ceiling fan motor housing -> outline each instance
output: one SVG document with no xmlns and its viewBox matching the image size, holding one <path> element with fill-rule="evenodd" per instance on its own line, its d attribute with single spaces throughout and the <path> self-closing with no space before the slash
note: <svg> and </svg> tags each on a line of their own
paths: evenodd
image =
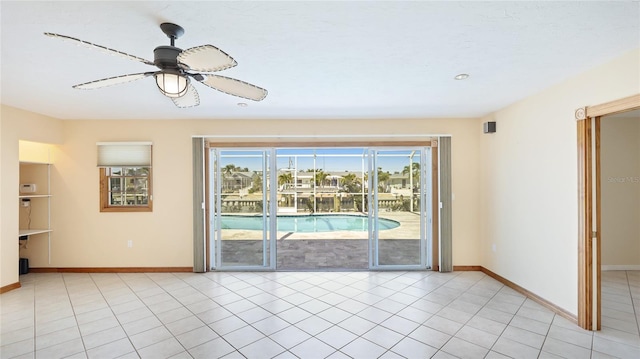
<svg viewBox="0 0 640 359">
<path fill-rule="evenodd" d="M 182 52 L 182 49 L 172 46 L 159 46 L 154 49 L 154 64 L 162 70 L 180 70 L 177 59 L 178 55 Z"/>
</svg>

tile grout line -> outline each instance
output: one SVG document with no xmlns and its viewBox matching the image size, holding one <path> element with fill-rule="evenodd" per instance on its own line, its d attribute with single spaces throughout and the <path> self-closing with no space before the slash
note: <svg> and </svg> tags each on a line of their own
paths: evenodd
<svg viewBox="0 0 640 359">
<path fill-rule="evenodd" d="M 377 325 L 373 326 L 375 327 L 368 330 L 361 335 L 356 335 L 358 334 L 348 331 L 351 333 L 355 335 L 356 337 L 352 340 L 342 346 L 338 349 L 335 351 L 345 355 L 349 356 L 348 354 L 344 353 L 341 349 L 356 341 L 358 339 L 362 339 L 377 345 L 377 344 L 366 338 L 364 338 L 364 335 L 372 330 L 377 327 L 380 326 L 382 322 L 378 323 L 372 322 L 373 323 Z M 368 306 L 367 307 L 361 310 L 356 313 L 351 314 L 351 316 L 337 323 L 332 325 L 333 326 L 338 326 L 339 328 L 339 323 L 341 323 L 350 318 L 354 316 L 356 316 L 366 321 L 371 322 L 370 320 L 361 317 L 357 315 L 359 313 L 363 311 L 368 308 L 374 307 L 374 304 L 368 304 L 363 302 L 359 302 L 362 303 Z M 382 326 L 382 327 L 391 331 L 399 334 L 403 336 L 403 339 L 408 337 L 408 335 L 404 335 L 401 333 L 399 333 L 394 330 L 393 329 Z M 380 357 L 391 351 L 391 348 L 385 348 L 381 346 L 384 350 L 382 354 L 378 357 Z M 385 282 L 381 284 L 377 284 L 373 289 L 377 288 L 382 286 L 382 284 L 386 283 L 394 279 L 390 279 Z M 379 308 L 375 307 L 376 308 L 384 311 L 390 314 L 392 314 L 392 317 L 398 314 L 396 313 L 391 313 Z M 391 296 L 382 297 L 384 298 L 379 301 L 385 300 L 383 299 L 387 299 Z M 396 278 L 401 276 L 405 274 L 402 274 L 395 277 Z M 421 299 L 422 298 L 417 298 L 414 302 Z M 405 305 L 404 309 L 408 307 L 409 307 L 409 305 Z M 318 335 L 322 333 L 322 332 L 317 334 L 314 338 Z M 411 286 L 412 285 L 408 285 L 404 288 Z M 329 346 L 331 344 L 325 343 Z M 367 291 L 363 291 L 363 293 L 365 292 L 369 292 Z M 318 340 L 322 341 L 322 340 L 318 338 Z M 382 287 L 388 289 L 390 288 Z M 357 301 L 359 300 L 355 299 L 353 299 Z M 389 319 L 388 317 L 385 321 Z M 402 272 L 405 273 L 406 275 L 406 272 Z M 400 355 L 403 357 L 405 356 Z M 369 293 L 372 294 L 374 293 Z"/>
<path fill-rule="evenodd" d="M 332 353 L 327 356 L 327 357 L 332 355 L 337 352 L 347 355 L 341 351 L 341 348 L 343 348 L 353 342 L 357 339 L 361 337 L 360 336 L 353 333 L 357 337 L 350 341 L 339 348 L 335 348 L 330 344 L 323 341 L 319 338 L 317 338 L 318 335 L 328 330 L 332 327 L 334 326 L 338 326 L 339 327 L 338 323 L 334 323 L 336 324 L 330 322 L 332 325 L 328 328 L 314 335 L 311 334 L 296 326 L 294 325 L 296 324 L 290 324 L 305 333 L 311 336 L 308 338 L 292 347 L 292 348 L 302 344 L 310 340 L 311 339 L 315 339 L 327 345 L 333 349 L 335 349 Z M 310 318 L 318 315 L 313 313 L 312 313 L 303 308 L 300 307 L 300 305 L 310 302 L 310 301 L 315 299 L 320 301 L 331 306 L 331 307 L 335 307 L 333 305 L 322 300 L 318 298 L 313 298 L 312 296 L 312 299 L 308 301 L 298 304 L 296 304 L 289 302 L 288 303 L 292 304 L 294 307 L 307 312 L 311 314 Z M 311 283 L 305 280 L 300 280 L 296 282 L 298 282 L 303 281 L 310 284 L 314 285 L 314 287 L 318 287 L 320 285 Z M 301 358 L 296 355 L 297 354 L 292 353 L 290 350 L 285 348 L 285 350 L 298 358 Z M 297 290 L 286 285 L 288 289 L 296 290 L 297 293 L 301 293 L 301 292 Z M 331 294 L 336 294 L 334 290 L 324 295 Z M 355 316 L 357 315 L 354 313 L 348 318 Z M 298 323 L 304 320 L 309 319 L 307 318 L 296 323 Z M 318 317 L 321 319 L 325 320 L 324 318 Z M 325 310 L 321 310 L 323 311 L 317 312 L 320 313 Z M 367 319 L 361 318 L 365 321 Z M 281 299 L 286 301 L 286 299 Z M 345 318 L 344 320 L 349 319 Z M 277 314 L 273 314 L 276 315 L 277 317 Z M 344 276 L 346 275 L 341 275 Z M 367 303 L 362 303 L 365 304 Z"/>
<path fill-rule="evenodd" d="M 131 340 L 131 336 L 139 334 L 155 329 L 154 328 L 148 329 L 136 334 L 130 335 L 126 331 L 123 324 L 120 320 L 115 312 L 113 311 L 112 306 L 105 298 L 105 301 L 108 305 L 110 310 L 118 323 L 127 336 L 127 339 L 133 348 L 135 353 L 140 357 L 138 349 Z M 143 300 L 131 286 L 127 281 L 123 279 L 120 273 L 116 273 L 117 277 L 131 292 L 152 314 L 162 325 L 168 332 L 168 330 L 162 321 L 157 317 L 156 313 L 150 310 L 147 305 Z M 151 280 L 155 286 L 162 289 L 157 283 L 150 278 L 147 279 Z M 103 297 L 104 299 L 104 295 L 98 285 L 98 289 Z M 115 341 L 97 346 L 99 347 L 115 342 Z M 132 302 L 134 301 L 132 300 L 124 303 Z M 143 274 L 146 276 L 146 273 Z M 166 291 L 162 290 L 166 293 Z"/>
<path fill-rule="evenodd" d="M 482 309 L 486 307 L 486 304 L 490 302 L 502 289 L 506 287 L 503 283 L 500 289 L 500 290 L 496 291 L 492 297 L 483 305 L 481 309 L 480 309 L 468 320 L 463 324 L 461 328 L 456 331 L 442 346 L 441 348 L 438 348 L 438 351 L 441 351 L 447 344 L 448 343 L 454 338 L 479 346 L 479 345 L 467 341 L 461 338 L 457 338 L 456 335 L 461 330 L 466 326 L 469 321 L 479 313 Z M 462 294 L 467 293 L 469 289 L 479 283 L 484 277 L 475 282 L 474 285 L 466 289 Z M 495 345 L 495 341 L 494 344 L 489 348 L 487 353 L 485 357 L 491 352 L 494 345 Z M 434 314 L 435 315 L 447 307 L 451 302 Z M 508 327 L 508 323 L 503 330 L 502 333 Z M 453 356 L 453 354 L 451 354 L 445 351 L 442 351 L 448 354 Z M 501 333 L 496 340 L 496 343 L 500 336 L 503 334 Z M 515 316 L 515 314 L 511 317 Z M 459 296 L 456 297 L 460 297 L 460 294 Z M 487 319 L 489 318 L 484 318 Z"/>
<path fill-rule="evenodd" d="M 351 316 L 335 324 L 331 322 L 331 326 L 317 334 L 313 335 L 297 327 L 300 331 L 301 330 L 307 334 L 311 335 L 311 337 L 300 343 L 296 345 L 296 346 L 301 344 L 313 338 L 333 348 L 335 348 L 331 345 L 325 342 L 319 338 L 317 336 L 335 326 L 337 326 L 341 328 L 350 332 L 350 333 L 355 335 L 355 338 L 347 343 L 343 345 L 339 348 L 336 348 L 335 350 L 331 355 L 334 353 L 339 352 L 346 355 L 348 355 L 341 351 L 341 349 L 352 343 L 356 340 L 360 338 L 367 341 L 372 342 L 371 341 L 355 333 L 351 332 L 350 331 L 339 326 L 339 323 L 341 323 L 350 318 L 354 316 L 356 316 L 361 319 L 374 324 L 379 325 L 379 324 L 372 322 L 369 320 L 361 317 L 356 314 L 359 313 L 366 309 L 366 308 L 365 308 L 355 313 L 348 313 L 352 315 Z M 315 316 L 321 319 L 325 320 L 327 320 L 321 317 L 320 317 L 316 314 L 310 312 L 299 306 L 301 305 L 311 301 L 312 300 L 301 303 L 297 305 L 289 302 L 289 303 L 294 305 L 294 306 L 311 314 L 311 318 Z M 328 305 L 332 308 L 336 306 L 332 304 L 324 301 L 318 298 L 314 298 Z M 358 301 L 357 299 L 353 299 L 365 305 L 367 305 L 367 308 L 371 307 L 375 306 L 373 304 L 369 304 L 362 302 Z M 381 284 L 376 284 L 376 285 L 373 289 L 381 286 L 392 279 L 390 279 Z M 305 280 L 300 280 L 313 285 L 316 287 L 320 286 L 319 285 L 311 283 Z M 324 295 L 331 294 L 337 294 L 334 289 L 333 291 L 328 291 L 330 292 Z M 393 316 L 396 314 L 387 312 Z M 320 313 L 330 308 L 326 309 L 319 312 L 317 313 Z M 370 331 L 371 330 L 367 330 L 363 335 Z M 358 281 L 351 283 L 352 284 L 360 281 L 362 280 L 358 280 Z M 387 351 L 391 349 L 387 349 L 383 354 L 387 352 Z M 396 278 L 402 275 L 402 274 L 395 277 L 393 278 Z M 296 289 L 288 287 L 291 289 L 295 290 Z M 384 299 L 388 298 L 388 296 L 383 298 Z M 363 293 L 369 291 L 362 291 Z M 348 285 L 343 285 L 343 287 L 344 287 Z M 294 326 L 296 325 L 294 324 L 290 324 Z M 347 276 L 343 274 L 342 276 Z M 388 329 L 392 331 L 394 330 L 390 329 Z M 299 291 L 296 292 L 300 293 Z M 286 299 L 282 299 L 285 300 L 286 302 Z M 296 354 L 291 353 L 294 355 Z M 288 348 L 287 351 L 289 351 Z M 387 287 L 382 287 L 385 288 Z"/>
<path fill-rule="evenodd" d="M 634 313 L 634 317 L 636 322 L 636 326 L 638 329 L 638 333 L 640 333 L 640 324 L 638 320 L 638 314 L 639 314 L 636 310 L 636 308 L 631 289 L 631 285 L 630 283 L 628 271 L 625 271 L 625 276 L 627 284 L 628 290 L 629 288 L 629 296 L 631 301 L 631 305 L 633 309 Z"/>
<path fill-rule="evenodd" d="M 253 324 L 248 322 L 237 315 L 252 309 L 248 309 L 237 313 L 229 312 L 235 317 L 247 324 L 245 327 L 239 328 L 226 334 L 229 334 L 242 329 L 246 327 L 250 327 L 258 332 L 266 338 L 269 338 L 269 335 L 266 335 L 262 332 L 253 326 Z M 239 348 L 238 348 L 229 342 L 227 343 L 233 348 L 241 355 L 246 358 L 246 356 L 239 350 L 250 345 L 264 338 L 261 338 L 254 341 L 250 342 Z M 255 303 L 249 299 L 253 296 L 248 297 L 240 295 L 242 299 L 232 302 L 233 303 L 239 302 L 241 300 L 246 300 L 254 304 L 258 307 L 268 312 L 273 316 L 278 316 L 270 312 L 265 309 L 260 305 Z M 261 289 L 241 278 L 234 276 L 239 281 L 248 284 L 248 287 L 242 289 L 250 288 L 249 287 L 258 289 L 263 293 L 267 293 Z M 277 356 L 285 352 L 288 352 L 288 349 L 276 342 L 278 345 L 285 350 L 275 355 Z M 225 288 L 235 293 L 235 291 L 224 286 L 224 284 L 220 284 Z M 288 323 L 293 326 L 294 324 Z M 295 282 L 302 281 L 299 280 Z"/>
<path fill-rule="evenodd" d="M 419 298 L 415 301 L 413 303 L 423 299 L 429 301 L 426 299 L 424 299 L 424 297 L 438 289 L 442 287 L 452 279 L 456 278 L 458 276 L 457 275 L 452 278 L 441 284 L 435 288 L 434 288 L 421 297 Z M 430 319 L 428 319 L 419 324 L 417 328 L 410 332 L 406 335 L 404 335 L 404 337 L 401 341 L 408 338 L 411 339 L 416 340 L 414 339 L 409 337 L 410 334 L 414 332 L 419 328 Z M 386 350 L 381 356 L 382 356 L 389 352 L 402 356 L 403 358 L 407 358 L 404 356 L 396 353 L 392 351 L 392 348 L 400 342 L 399 340 L 399 342 L 395 344 Z M 440 348 L 433 348 L 436 349 L 436 353 L 434 354 L 435 356 L 439 350 L 440 352 Z M 431 346 L 425 343 L 418 341 L 419 342 L 430 347 L 432 347 Z M 437 312 L 432 314 L 430 318 L 431 318 L 436 315 Z M 417 284 L 418 280 L 411 285 L 408 286 L 413 286 L 416 282 Z M 409 307 L 411 305 L 407 305 L 405 308 Z M 388 329 L 393 331 L 392 329 L 386 328 Z M 440 303 L 435 303 L 438 304 Z M 367 331 L 368 332 L 371 330 Z"/>
<path fill-rule="evenodd" d="M 135 353 L 140 357 L 138 350 L 131 340 L 131 336 L 125 330 L 123 325 L 115 312 L 113 311 L 112 306 L 104 296 L 103 292 L 100 288 L 98 284 L 96 284 L 100 293 L 109 307 L 111 312 L 123 331 L 126 335 L 129 342 L 134 350 Z M 122 282 L 132 293 L 136 298 L 142 302 L 141 298 L 137 295 L 135 291 L 124 281 L 119 273 L 116 273 L 116 276 L 120 282 Z M 108 343 L 103 344 L 98 347 L 112 343 L 118 340 Z M 93 276 L 89 274 L 93 282 L 95 283 Z"/>
<path fill-rule="evenodd" d="M 71 296 L 67 287 L 67 282 L 63 272 L 62 274 L 61 272 L 61 278 L 64 285 L 65 290 L 69 299 L 69 301 L 76 325 L 84 350 L 86 354 L 87 350 L 82 333 L 81 333 L 79 324 L 77 320 L 76 311 L 72 301 Z"/>
<path fill-rule="evenodd" d="M 528 298 L 525 296 L 523 296 L 524 300 L 522 302 L 519 306 L 518 309 L 512 316 L 508 323 L 506 323 L 505 327 L 498 336 L 498 338 L 491 347 L 489 351 L 489 352 L 493 351 L 493 349 L 498 340 L 502 337 L 505 332 L 510 325 L 513 320 L 517 315 L 521 308 L 522 309 Z M 546 336 L 545 334 L 545 339 L 540 349 L 535 348 L 523 343 L 518 343 L 538 350 L 538 355 L 539 357 L 542 352 L 542 347 L 544 346 L 544 342 L 546 341 Z M 504 285 L 501 287 L 501 291 L 503 288 L 510 288 L 503 284 Z M 507 356 L 509 355 L 505 354 L 504 354 L 498 351 L 495 352 Z M 500 291 L 499 291 L 491 298 L 493 299 Z M 546 332 L 548 333 L 549 328 Z M 531 332 L 535 334 L 537 333 Z M 555 314 L 554 317 L 555 319 Z M 504 338 L 507 339 L 509 338 Z"/>
<path fill-rule="evenodd" d="M 434 292 L 440 288 L 445 287 L 445 285 L 456 278 L 460 276 L 460 274 L 456 274 L 455 276 L 444 282 L 435 288 L 430 291 L 426 294 L 420 298 L 417 299 L 414 303 L 419 300 L 423 299 L 432 302 L 426 299 L 423 298 L 429 294 Z M 440 348 L 435 348 L 425 343 L 418 341 L 419 342 L 433 348 L 437 350 L 435 354 L 434 355 L 441 351 L 450 355 L 452 355 L 442 350 L 442 346 L 443 347 L 453 338 L 454 338 L 456 333 L 460 330 L 467 324 L 465 323 L 459 323 L 463 326 L 455 332 L 452 336 L 451 334 L 450 337 Z M 430 319 L 428 319 L 419 324 L 418 328 L 417 328 L 410 332 L 406 335 L 404 335 L 393 330 L 394 329 L 386 328 L 397 333 L 404 336 L 403 340 L 407 338 L 415 340 L 416 339 L 410 338 L 410 336 L 409 335 L 414 332 Z M 447 305 L 440 309 L 435 313 L 432 314 L 430 318 L 437 316 L 439 312 L 447 308 L 449 304 L 450 304 L 455 300 L 451 300 L 451 301 L 447 303 Z M 390 350 L 393 348 L 391 348 L 387 349 L 383 354 L 383 355 L 387 353 L 387 352 L 391 352 L 395 354 L 398 354 Z M 429 327 L 430 328 L 434 330 L 438 331 L 446 335 L 450 335 L 437 329 Z M 481 281 L 483 279 L 478 279 L 474 284 L 474 285 Z M 469 288 L 467 288 L 462 294 L 466 293 L 467 292 Z M 410 307 L 412 305 L 408 305 L 404 308 Z M 398 314 L 390 313 L 394 316 Z M 442 317 L 440 318 L 447 319 L 449 318 Z M 433 302 L 433 303 L 437 304 L 441 303 L 437 303 Z M 457 339 L 464 340 L 460 338 L 459 338 Z M 470 343 L 476 345 L 478 344 Z M 415 284 L 417 281 L 413 283 Z M 396 342 L 396 344 L 394 346 L 398 344 Z M 411 286 L 413 285 L 408 285 Z"/>
<path fill-rule="evenodd" d="M 203 322 L 206 326 L 210 328 L 217 336 L 223 340 L 228 344 L 236 351 L 245 358 L 246 356 L 240 352 L 240 349 L 252 344 L 261 339 L 248 343 L 244 346 L 240 348 L 236 348 L 236 346 L 235 346 L 226 339 L 225 340 L 224 335 L 221 335 L 212 328 L 208 324 Z M 208 296 L 204 293 L 198 289 L 194 287 L 189 283 L 183 280 L 182 278 L 176 277 L 176 278 L 202 294 L 206 297 L 213 301 L 222 308 L 224 309 L 224 305 L 221 305 L 215 301 L 216 300 Z M 241 329 L 246 327 L 247 326 L 249 326 L 256 330 L 258 330 L 252 326 L 252 325 L 243 319 L 239 317 L 236 313 L 229 311 L 232 315 L 232 316 L 237 318 L 242 321 L 247 325 L 244 327 L 233 330 L 232 331 L 225 334 L 226 335 L 227 335 Z M 210 279 L 210 278 L 206 278 L 209 280 L 218 284 L 228 290 L 234 293 L 235 293 L 235 291 L 226 287 L 224 284 L 216 282 L 216 281 Z M 235 303 L 241 300 L 251 300 L 241 295 L 239 296 L 242 298 L 227 304 L 230 304 Z M 241 281 L 248 284 L 249 286 L 254 287 L 253 284 L 247 282 L 235 276 L 233 277 L 239 280 L 237 281 Z M 190 309 L 183 305 L 188 311 L 200 320 L 202 320 L 196 315 L 198 314 L 193 313 Z M 166 293 L 170 295 L 170 296 L 182 304 L 178 299 L 168 292 Z M 189 354 L 189 350 L 185 348 L 185 352 L 186 350 Z M 211 323 L 214 323 L 218 321 L 215 321 Z M 222 318 L 224 319 L 219 319 L 222 320 L 227 318 Z M 157 284 L 158 283 L 154 281 L 154 283 L 156 283 Z M 230 354 L 229 352 L 228 354 L 224 354 L 226 355 Z M 228 318 L 232 317 L 230 316 L 231 317 L 226 317 Z M 245 311 L 240 312 L 241 313 Z M 286 352 L 286 347 L 285 350 Z"/>
<path fill-rule="evenodd" d="M 217 335 L 234 348 L 236 348 L 226 340 L 218 333 L 212 328 L 210 328 L 208 324 L 203 321 L 194 313 L 188 308 L 177 298 L 173 294 L 168 291 L 160 284 L 156 281 L 150 276 L 148 274 L 150 273 L 145 273 L 145 276 L 150 280 L 157 286 L 162 289 L 165 293 L 178 302 L 184 308 L 201 321 L 204 325 L 208 327 Z M 141 300 L 145 305 L 153 314 L 163 326 L 180 345 L 184 350 L 187 353 L 192 356 L 189 351 L 176 337 L 165 325 L 170 323 L 165 323 L 159 318 L 155 312 L 148 308 L 147 304 L 141 299 Z M 174 278 L 184 283 L 190 287 L 195 289 L 195 288 L 172 273 L 170 273 Z M 136 350 L 137 353 L 137 347 Z"/>
<path fill-rule="evenodd" d="M 33 324 L 34 322 L 33 331 L 33 339 L 34 337 L 33 346 L 33 352 L 35 358 L 37 352 L 36 350 L 37 346 L 38 345 L 36 345 L 37 333 L 37 321 L 36 314 L 37 316 L 36 291 L 36 285 L 37 281 L 34 281 L 32 290 L 33 292 Z"/>
</svg>

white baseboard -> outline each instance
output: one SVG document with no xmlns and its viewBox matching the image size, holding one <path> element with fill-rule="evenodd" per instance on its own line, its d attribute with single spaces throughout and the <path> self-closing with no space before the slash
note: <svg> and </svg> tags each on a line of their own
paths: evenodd
<svg viewBox="0 0 640 359">
<path fill-rule="evenodd" d="M 602 271 L 616 271 L 635 270 L 639 270 L 640 272 L 640 265 L 602 265 L 601 268 Z"/>
</svg>

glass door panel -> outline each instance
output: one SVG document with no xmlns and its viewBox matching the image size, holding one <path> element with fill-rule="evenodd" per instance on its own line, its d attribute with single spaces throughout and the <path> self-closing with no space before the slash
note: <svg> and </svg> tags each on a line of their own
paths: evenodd
<svg viewBox="0 0 640 359">
<path fill-rule="evenodd" d="M 279 269 L 302 269 L 306 270 L 327 269 L 365 269 L 369 268 L 368 257 L 368 237 L 366 209 L 363 210 L 365 191 L 364 181 L 365 177 L 366 152 L 365 148 L 291 148 L 277 150 L 277 265 Z"/>
<path fill-rule="evenodd" d="M 271 268 L 271 259 L 269 225 L 269 151 L 257 150 L 223 150 L 212 150 L 212 155 L 215 159 L 215 172 L 211 177 L 214 183 L 214 197 L 216 202 L 213 207 L 213 222 L 211 227 L 214 231 L 216 258 L 215 262 L 219 268 Z"/>
<path fill-rule="evenodd" d="M 424 269 L 429 267 L 432 227 L 432 180 L 430 148 L 397 148 L 361 148 L 227 149 L 223 148 L 211 149 L 209 158 L 210 218 L 210 237 L 213 243 L 210 258 L 213 268 L 238 270 L 277 269 Z"/>
<path fill-rule="evenodd" d="M 427 220 L 426 205 L 428 189 L 424 182 L 429 178 L 425 173 L 425 167 L 430 167 L 425 161 L 427 157 L 425 153 L 426 149 L 416 148 L 372 150 L 371 170 L 373 181 L 369 182 L 373 190 L 372 201 L 372 251 L 373 267 L 426 267 Z"/>
</svg>

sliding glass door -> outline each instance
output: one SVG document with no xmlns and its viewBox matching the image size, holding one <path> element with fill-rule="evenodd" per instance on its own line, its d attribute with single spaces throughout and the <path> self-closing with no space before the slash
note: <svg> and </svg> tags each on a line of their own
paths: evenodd
<svg viewBox="0 0 640 359">
<path fill-rule="evenodd" d="M 271 216 L 270 209 L 270 183 L 271 153 L 267 150 L 243 149 L 224 150 L 212 149 L 210 155 L 211 180 L 210 187 L 215 195 L 211 197 L 210 206 L 212 215 L 210 221 L 211 235 L 214 245 L 212 259 L 213 266 L 217 269 L 274 269 L 274 252 L 270 221 Z"/>
<path fill-rule="evenodd" d="M 432 227 L 432 198 L 431 147 L 392 147 L 374 148 L 308 148 L 264 149 L 214 148 L 209 151 L 209 230 L 211 247 L 210 260 L 212 269 L 226 270 L 293 269 L 311 270 L 334 269 L 425 269 L 429 267 Z"/>
<path fill-rule="evenodd" d="M 369 175 L 370 236 L 370 268 L 393 269 L 426 268 L 429 264 L 427 260 L 431 233 L 431 208 L 430 204 L 431 182 L 430 147 L 421 148 L 373 149 L 369 151 Z"/>
<path fill-rule="evenodd" d="M 365 186 L 367 150 L 361 147 L 355 148 L 290 148 L 277 150 L 278 189 L 277 194 L 277 268 L 285 270 L 361 270 L 369 268 L 368 251 L 369 246 L 367 220 L 368 222 Z"/>
</svg>

